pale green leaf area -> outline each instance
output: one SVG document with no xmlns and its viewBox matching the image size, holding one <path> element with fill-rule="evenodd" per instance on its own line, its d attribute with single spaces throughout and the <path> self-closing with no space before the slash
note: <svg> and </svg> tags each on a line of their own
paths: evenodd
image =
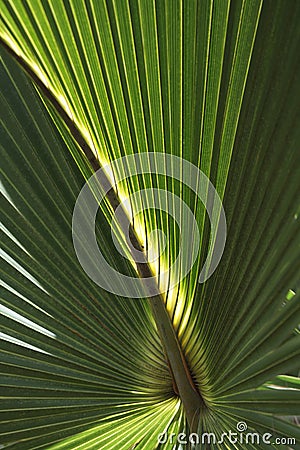
<svg viewBox="0 0 300 450">
<path fill-rule="evenodd" d="M 300 344 L 299 260 L 300 252 L 299 206 L 300 180 L 299 78 L 300 4 L 299 0 L 2 0 L 1 7 L 1 169 L 1 254 L 0 347 L 0 448 L 15 450 L 53 449 L 78 450 L 300 449 L 300 435 L 297 418 L 300 414 L 299 364 Z M 80 190 L 96 169 L 120 157 L 153 153 L 177 156 L 192 163 L 210 179 L 222 201 L 227 221 L 227 239 L 223 255 L 214 273 L 203 284 L 197 281 L 214 240 L 205 206 L 193 191 L 180 181 L 160 173 L 161 168 L 123 179 L 99 206 L 96 223 L 97 245 L 110 266 L 131 278 L 141 278 L 141 265 L 135 262 L 121 228 L 113 228 L 114 202 L 127 202 L 126 210 L 135 240 L 146 255 L 150 248 L 154 258 L 142 268 L 155 276 L 159 295 L 147 298 L 147 290 L 138 291 L 135 298 L 112 294 L 92 281 L 79 264 L 72 242 L 72 214 Z M 220 441 L 223 432 L 236 431 L 238 422 L 246 424 L 248 433 L 272 434 L 271 442 Z M 167 209 L 176 211 L 178 222 L 163 209 L 159 199 L 153 209 L 140 193 L 147 188 L 155 199 L 155 189 L 171 192 Z M 185 204 L 196 221 L 199 233 L 199 249 L 195 233 L 181 237 L 180 225 L 185 219 Z M 195 262 L 184 277 L 184 264 L 174 264 L 182 246 L 190 245 Z M 182 435 L 214 433 L 216 442 L 191 444 Z M 220 220 L 220 209 L 214 200 L 212 214 L 214 221 Z M 166 235 L 165 249 L 160 238 L 152 233 L 158 228 Z M 117 173 L 107 173 L 109 181 L 126 173 L 126 166 Z M 85 252 L 96 268 L 97 264 L 87 244 Z M 126 284 L 119 283 L 124 292 L 131 292 Z"/>
</svg>

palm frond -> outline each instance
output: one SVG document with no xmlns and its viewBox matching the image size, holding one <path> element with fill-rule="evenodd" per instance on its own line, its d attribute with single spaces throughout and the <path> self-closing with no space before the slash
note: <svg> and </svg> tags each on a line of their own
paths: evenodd
<svg viewBox="0 0 300 450">
<path fill-rule="evenodd" d="M 300 348 L 296 328 L 300 321 L 298 260 L 299 256 L 299 127 L 295 126 L 299 109 L 299 1 L 277 2 L 255 0 L 167 2 L 143 1 L 4 1 L 0 36 L 3 44 L 33 79 L 35 88 L 7 54 L 3 52 L 1 107 L 6 112 L 3 122 L 1 142 L 3 157 L 3 270 L 4 290 L 1 301 L 2 395 L 2 433 L 0 442 L 10 448 L 128 449 L 174 448 L 172 443 L 158 444 L 158 434 L 188 432 L 193 428 L 176 374 L 169 343 L 161 330 L 169 326 L 191 391 L 201 398 L 197 433 L 214 432 L 218 437 L 244 420 L 250 431 L 299 439 L 299 430 L 289 417 L 299 413 L 299 382 L 291 376 L 298 368 Z M 156 276 L 157 287 L 166 307 L 156 308 L 154 298 L 129 299 L 130 289 L 123 283 L 124 295 L 113 295 L 95 284 L 80 267 L 72 243 L 72 211 L 80 190 L 93 171 L 123 156 L 151 154 L 176 156 L 195 165 L 213 183 L 225 209 L 227 224 L 227 242 L 223 256 L 214 274 L 202 284 L 197 281 L 214 240 L 204 204 L 190 188 L 156 168 L 125 178 L 126 167 L 119 166 L 109 180 L 121 178 L 112 195 L 121 203 L 129 199 L 128 216 L 139 246 L 155 256 L 146 267 Z M 98 245 L 109 264 L 119 272 L 132 277 L 141 277 L 121 230 L 114 230 L 126 258 L 117 253 L 111 236 L 112 202 L 101 203 L 97 220 Z M 186 219 L 184 205 L 188 206 L 198 226 L 199 244 L 195 233 L 181 237 L 181 227 Z M 184 242 L 195 263 L 184 277 L 184 264 L 174 264 Z M 163 209 L 163 197 L 155 198 L 155 190 L 172 192 L 173 197 L 167 197 L 167 214 Z M 160 228 L 168 238 L 165 250 L 160 237 L 152 232 Z M 212 212 L 215 221 L 220 220 L 220 209 L 215 199 Z M 244 443 L 233 443 L 230 448 L 244 449 Z M 178 171 L 184 172 L 184 163 L 179 163 Z M 216 442 L 211 448 L 225 448 Z M 149 197 L 141 194 L 148 188 Z"/>
</svg>

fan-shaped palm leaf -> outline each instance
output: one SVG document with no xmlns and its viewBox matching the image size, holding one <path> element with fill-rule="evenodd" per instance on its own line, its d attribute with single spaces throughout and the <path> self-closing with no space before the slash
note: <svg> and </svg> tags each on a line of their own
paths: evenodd
<svg viewBox="0 0 300 450">
<path fill-rule="evenodd" d="M 299 384 L 293 375 L 299 360 L 299 334 L 294 330 L 299 322 L 299 252 L 299 165 L 297 116 L 299 87 L 297 82 L 299 26 L 299 2 L 242 1 L 106 1 L 4 1 L 1 34 L 3 50 L 1 109 L 5 111 L 2 130 L 3 202 L 3 291 L 1 303 L 2 395 L 1 443 L 7 448 L 125 449 L 180 448 L 180 438 L 171 442 L 170 435 L 215 433 L 216 441 L 239 422 L 246 423 L 250 432 L 271 433 L 274 448 L 300 448 L 294 441 L 300 432 L 290 418 L 299 412 Z M 202 201 L 187 186 L 152 166 L 151 174 L 143 165 L 141 175 L 128 177 L 114 187 L 114 178 L 126 175 L 126 166 L 120 166 L 120 173 L 106 173 L 111 189 L 97 216 L 98 246 L 112 268 L 131 277 L 156 277 L 156 295 L 151 297 L 144 281 L 135 296 L 126 283 L 119 284 L 124 295 L 115 295 L 93 283 L 79 264 L 72 242 L 72 212 L 81 188 L 94 171 L 121 157 L 146 154 L 150 162 L 152 154 L 179 157 L 178 173 L 184 173 L 186 159 L 211 180 L 223 202 L 227 223 L 227 243 L 220 263 L 213 275 L 202 283 L 197 283 L 203 264 L 216 240 Z M 114 241 L 110 229 L 115 209 L 127 199 L 131 239 L 144 256 L 142 262 L 136 262 L 121 228 L 114 227 Z M 199 246 L 194 232 L 182 238 L 180 227 L 186 221 L 185 203 L 195 217 L 199 232 Z M 182 246 L 196 259 L 190 271 L 183 276 L 185 263 L 174 264 Z M 228 442 L 211 442 L 211 448 L 257 448 L 257 442 Z M 215 196 L 212 211 L 213 221 L 220 220 L 220 209 Z M 168 239 L 163 250 L 161 237 L 152 231 L 160 228 Z M 12 59 L 12 55 L 34 81 L 35 88 Z M 173 196 L 156 198 L 155 190 L 172 192 Z M 83 247 L 93 262 L 93 253 L 81 236 Z M 115 248 L 116 241 L 127 257 L 123 258 Z M 270 448 L 266 442 L 259 441 L 259 448 Z M 146 261 L 150 252 L 156 259 Z M 141 195 L 148 188 L 150 196 Z"/>
</svg>

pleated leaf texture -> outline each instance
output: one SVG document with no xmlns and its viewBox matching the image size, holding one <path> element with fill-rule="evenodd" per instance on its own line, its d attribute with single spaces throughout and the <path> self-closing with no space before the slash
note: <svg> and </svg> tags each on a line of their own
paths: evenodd
<svg viewBox="0 0 300 450">
<path fill-rule="evenodd" d="M 300 184 L 299 72 L 300 2 L 296 0 L 2 0 L 1 36 L 1 213 L 1 279 L 0 448 L 22 450 L 44 449 L 67 450 L 296 449 L 300 449 L 300 432 L 296 422 L 300 412 L 299 366 L 300 346 L 299 258 L 300 254 L 299 204 Z M 153 297 L 145 290 L 134 295 L 126 281 L 118 283 L 108 277 L 109 290 L 93 281 L 80 264 L 73 245 L 72 222 L 76 198 L 95 171 L 118 159 L 145 156 L 156 161 L 173 161 L 177 175 L 192 167 L 212 183 L 223 206 L 226 219 L 226 242 L 222 256 L 212 275 L 199 283 L 199 275 L 217 239 L 204 201 L 189 186 L 158 165 L 149 172 L 130 167 L 132 174 L 113 184 L 114 170 L 106 174 L 111 183 L 110 195 L 98 204 L 95 228 L 98 249 L 113 270 L 143 283 L 143 273 L 152 274 L 159 294 Z M 131 234 L 144 258 L 152 256 L 145 264 L 136 262 L 131 245 L 120 227 L 113 225 L 116 206 L 126 205 Z M 192 216 L 198 228 L 185 237 L 180 226 Z M 186 261 L 174 264 L 184 248 L 190 252 L 190 269 L 184 272 Z M 222 213 L 214 198 L 212 210 L 213 221 L 220 223 Z M 231 430 L 238 438 L 223 436 Z M 158 191 L 170 193 L 160 198 Z"/>
</svg>

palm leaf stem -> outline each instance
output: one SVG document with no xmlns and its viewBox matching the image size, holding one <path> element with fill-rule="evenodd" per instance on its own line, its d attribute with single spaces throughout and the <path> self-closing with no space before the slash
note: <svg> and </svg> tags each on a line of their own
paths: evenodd
<svg viewBox="0 0 300 450">
<path fill-rule="evenodd" d="M 166 309 L 164 299 L 154 278 L 152 271 L 145 257 L 144 262 L 136 262 L 137 272 L 142 279 L 147 279 L 152 280 L 145 285 L 145 289 L 149 295 L 148 299 L 167 360 L 168 364 L 173 380 L 174 392 L 178 394 L 181 399 L 191 431 L 196 433 L 198 425 L 200 411 L 205 408 L 205 403 L 201 394 L 196 388 L 187 363 L 168 313 Z M 25 72 L 34 82 L 44 96 L 50 103 L 67 127 L 71 134 L 90 164 L 95 173 L 100 168 L 100 164 L 78 128 L 48 87 L 43 82 L 23 59 L 0 38 L 0 42 L 7 51 L 19 64 Z M 118 196 L 108 177 L 106 177 L 104 173 L 101 181 L 105 186 L 109 185 L 110 189 L 105 197 L 114 211 L 118 208 L 122 217 L 123 231 L 129 227 L 129 234 L 131 243 L 135 249 L 142 253 L 143 249 L 138 237 L 122 206 Z"/>
</svg>

